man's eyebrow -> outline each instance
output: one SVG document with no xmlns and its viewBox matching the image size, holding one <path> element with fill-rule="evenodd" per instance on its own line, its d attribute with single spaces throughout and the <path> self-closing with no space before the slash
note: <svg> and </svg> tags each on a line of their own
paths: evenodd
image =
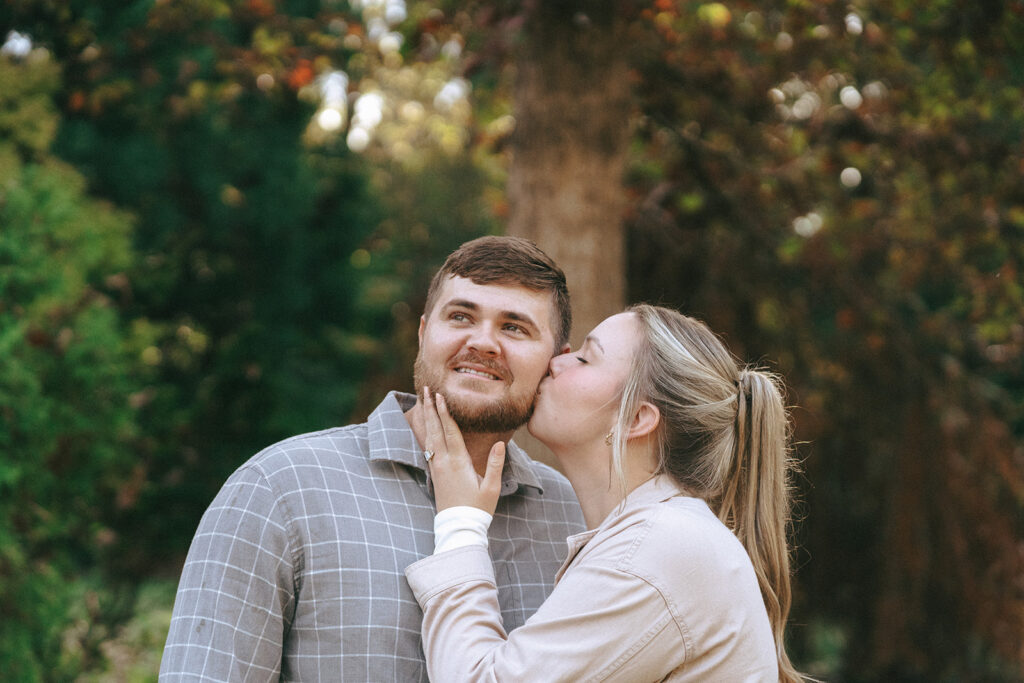
<svg viewBox="0 0 1024 683">
<path fill-rule="evenodd" d="M 536 323 L 526 314 L 514 311 L 502 311 L 501 316 L 507 319 L 524 323 L 536 329 L 539 329 Z"/>
<path fill-rule="evenodd" d="M 462 299 L 453 299 L 444 303 L 443 307 L 457 307 L 477 311 L 480 307 L 475 303 L 471 301 Z"/>
<path fill-rule="evenodd" d="M 596 337 L 592 335 L 588 335 L 584 340 L 584 344 L 591 343 L 599 348 L 603 355 L 605 351 L 600 341 Z"/>
</svg>

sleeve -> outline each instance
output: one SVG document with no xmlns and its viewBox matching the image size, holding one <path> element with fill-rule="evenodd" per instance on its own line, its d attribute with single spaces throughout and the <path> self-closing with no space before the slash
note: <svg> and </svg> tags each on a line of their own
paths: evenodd
<svg viewBox="0 0 1024 683">
<path fill-rule="evenodd" d="M 160 681 L 201 680 L 278 681 L 284 636 L 288 630 L 295 605 L 295 565 L 282 505 L 261 473 L 248 466 L 239 470 L 227 481 L 202 518 L 189 551 L 178 588 L 170 628 L 161 662 Z"/>
<path fill-rule="evenodd" d="M 424 612 L 423 631 L 424 649 L 431 681 L 507 681 L 540 680 L 548 681 L 661 680 L 684 661 L 686 652 L 683 634 L 661 593 L 642 578 L 610 566 L 584 565 L 568 570 L 539 610 L 522 626 L 507 636 L 502 626 L 491 562 L 484 547 L 469 546 L 420 560 L 406 569 L 408 581 Z"/>
<path fill-rule="evenodd" d="M 433 554 L 439 554 L 446 551 L 469 545 L 477 545 L 488 546 L 488 539 L 487 532 L 493 516 L 485 511 L 475 507 L 467 506 L 454 506 L 437 512 L 434 519 L 435 550 Z"/>
</svg>

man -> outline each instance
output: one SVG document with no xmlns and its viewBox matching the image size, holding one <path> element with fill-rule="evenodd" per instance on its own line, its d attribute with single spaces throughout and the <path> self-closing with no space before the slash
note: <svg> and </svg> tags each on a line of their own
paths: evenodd
<svg viewBox="0 0 1024 683">
<path fill-rule="evenodd" d="M 433 493 L 425 454 L 420 402 L 414 396 L 391 392 L 364 423 L 290 438 L 257 454 L 231 476 L 202 518 L 183 570 L 161 668 L 161 680 L 281 680 L 426 681 L 420 637 L 421 613 L 404 577 L 404 568 L 433 551 Z M 420 396 L 424 385 L 444 396 L 481 474 L 491 446 L 529 419 L 539 383 L 554 353 L 566 350 L 571 317 L 564 273 L 531 242 L 516 238 L 484 237 L 461 245 L 432 279 L 420 325 L 414 380 Z M 565 537 L 584 529 L 574 494 L 565 479 L 509 443 L 500 500 L 489 534 L 505 630 L 521 626 L 547 596 L 566 551 Z"/>
</svg>

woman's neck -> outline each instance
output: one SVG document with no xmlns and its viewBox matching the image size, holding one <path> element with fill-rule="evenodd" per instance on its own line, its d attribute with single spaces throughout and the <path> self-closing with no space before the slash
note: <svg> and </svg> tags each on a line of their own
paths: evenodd
<svg viewBox="0 0 1024 683">
<path fill-rule="evenodd" d="M 611 453 L 608 447 L 591 446 L 587 449 L 570 450 L 551 449 L 574 490 L 581 507 L 587 529 L 594 529 L 635 489 L 654 475 L 653 461 L 648 464 L 648 458 L 630 448 L 624 455 L 625 491 L 611 464 Z"/>
</svg>

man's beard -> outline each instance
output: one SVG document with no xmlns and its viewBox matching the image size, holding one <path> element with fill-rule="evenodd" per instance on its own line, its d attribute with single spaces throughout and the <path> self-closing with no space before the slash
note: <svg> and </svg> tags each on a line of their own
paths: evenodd
<svg viewBox="0 0 1024 683">
<path fill-rule="evenodd" d="M 432 392 L 442 393 L 449 413 L 463 433 L 476 433 L 489 434 L 513 431 L 527 422 L 533 414 L 536 392 L 531 392 L 521 397 L 510 396 L 500 399 L 472 404 L 451 396 L 443 388 L 443 375 L 438 373 L 436 368 L 431 368 L 423 361 L 421 352 L 417 357 L 414 366 L 414 382 L 418 398 L 422 398 L 423 387 L 428 386 Z M 479 357 L 470 358 L 460 357 L 459 360 L 492 367 L 493 363 Z M 441 373 L 447 373 L 447 367 L 441 367 Z"/>
</svg>

